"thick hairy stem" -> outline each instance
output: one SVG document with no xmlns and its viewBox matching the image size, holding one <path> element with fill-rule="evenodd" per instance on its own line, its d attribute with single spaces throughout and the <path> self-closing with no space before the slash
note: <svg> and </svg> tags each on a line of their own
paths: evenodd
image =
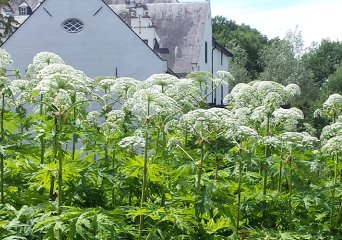
<svg viewBox="0 0 342 240">
<path fill-rule="evenodd" d="M 269 148 L 267 144 L 265 146 L 265 159 L 263 169 L 264 173 L 263 180 L 263 195 L 266 195 L 267 190 L 267 186 L 268 170 L 268 166 L 267 159 L 269 156 Z M 267 119 L 266 136 L 269 136 L 269 130 L 270 118 L 268 115 Z"/>
<path fill-rule="evenodd" d="M 149 137 L 148 133 L 149 129 L 149 123 L 150 105 L 150 101 L 148 101 L 147 106 L 147 114 L 146 129 L 145 138 L 144 157 L 143 177 L 143 180 L 141 192 L 141 199 L 140 206 L 141 208 L 144 206 L 146 195 L 147 176 L 148 166 L 147 168 L 148 152 L 148 143 Z M 144 223 L 144 216 L 142 215 L 140 215 L 139 228 L 139 240 L 141 240 L 142 239 Z"/>
<path fill-rule="evenodd" d="M 63 167 L 63 155 L 61 149 L 61 148 L 58 143 L 58 149 L 57 147 L 58 155 L 57 153 L 58 159 L 58 199 L 57 206 L 58 214 L 61 214 L 62 210 L 61 210 L 63 195 L 62 188 L 63 182 L 62 184 L 63 178 L 62 179 Z M 57 135 L 57 139 L 58 139 L 61 129 L 61 112 L 59 115 L 57 127 L 58 130 Z"/>
<path fill-rule="evenodd" d="M 4 192 L 4 158 L 3 154 L 0 154 L 0 182 L 1 182 L 0 186 L 1 198 L 0 196 L 1 200 L 1 204 L 4 204 L 5 203 Z"/>
<path fill-rule="evenodd" d="M 216 151 L 215 166 L 215 180 L 219 179 L 218 178 L 219 163 L 218 148 L 218 140 L 216 140 L 215 151 Z"/>
<path fill-rule="evenodd" d="M 108 140 L 106 140 L 104 147 L 104 160 L 106 164 L 109 162 L 109 151 L 108 147 L 109 143 L 108 145 Z"/>
<path fill-rule="evenodd" d="M 0 157 L 0 193 L 1 191 L 0 199 L 2 204 L 6 203 L 5 202 L 4 193 L 4 156 L 1 152 Z M 4 139 L 4 120 L 5 102 L 5 96 L 6 95 L 2 94 L 2 103 L 1 116 L 0 133 L 0 139 L 2 143 Z"/>
<path fill-rule="evenodd" d="M 44 136 L 43 134 L 40 138 L 40 144 L 41 148 L 40 157 L 40 164 L 44 164 L 45 156 L 46 143 L 44 137 Z M 43 94 L 41 94 L 40 97 L 40 112 L 39 112 L 42 117 L 43 113 Z"/>
<path fill-rule="evenodd" d="M 291 154 L 289 157 L 289 225 L 291 230 L 292 228 L 292 171 L 293 173 L 292 164 L 293 159 Z"/>
<path fill-rule="evenodd" d="M 281 158 L 280 163 L 279 169 L 278 184 L 278 193 L 282 192 L 281 191 L 282 183 L 282 174 L 283 162 Z"/>
<path fill-rule="evenodd" d="M 53 145 L 53 149 L 54 153 L 53 155 L 54 159 L 56 159 L 58 155 L 58 122 L 58 118 L 59 117 L 55 116 L 54 121 L 54 129 L 55 127 L 54 134 L 55 132 L 53 139 L 54 144 Z M 49 198 L 50 200 L 54 200 L 55 199 L 54 188 L 55 177 L 53 176 L 51 176 L 50 179 L 50 187 Z"/>
<path fill-rule="evenodd" d="M 205 151 L 204 147 L 205 147 L 204 143 L 202 140 L 201 147 L 201 157 L 198 167 L 197 179 L 197 183 L 196 185 L 198 190 L 200 190 L 201 186 L 202 169 L 204 160 Z"/>
<path fill-rule="evenodd" d="M 238 176 L 238 181 L 237 198 L 238 204 L 237 202 L 238 208 L 237 215 L 236 230 L 236 234 L 238 237 L 239 233 L 239 228 L 240 218 L 241 200 L 241 194 L 242 176 L 242 149 L 239 149 L 238 164 L 238 170 L 239 168 Z"/>
<path fill-rule="evenodd" d="M 115 196 L 115 188 L 113 185 L 112 190 L 112 206 L 115 206 L 116 201 Z M 113 149 L 112 156 L 112 169 L 114 173 L 115 167 L 115 149 Z"/>
<path fill-rule="evenodd" d="M 334 174 L 332 194 L 332 205 L 331 209 L 330 224 L 331 230 L 335 229 L 334 228 L 334 221 L 335 205 L 335 200 L 336 190 L 338 174 L 338 164 L 339 162 L 338 153 L 336 153 L 335 158 Z"/>
</svg>

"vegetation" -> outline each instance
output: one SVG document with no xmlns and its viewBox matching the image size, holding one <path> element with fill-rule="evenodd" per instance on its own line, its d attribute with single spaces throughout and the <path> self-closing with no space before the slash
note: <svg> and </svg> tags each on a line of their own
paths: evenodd
<svg viewBox="0 0 342 240">
<path fill-rule="evenodd" d="M 229 72 L 219 72 L 214 75 L 202 72 L 191 73 L 185 80 L 165 74 L 154 75 L 142 82 L 129 78 L 100 77 L 90 80 L 84 73 L 64 64 L 63 60 L 55 54 L 44 52 L 37 55 L 29 66 L 24 80 L 9 80 L 6 69 L 12 61 L 8 53 L 1 49 L 0 56 L 2 74 L 0 81 L 1 96 L 0 129 L 0 239 L 203 239 L 339 239 L 342 234 L 341 172 L 342 118 L 342 96 L 338 94 L 329 95 L 315 115 L 326 121 L 320 137 L 315 138 L 316 130 L 307 123 L 302 111 L 288 105 L 301 95 L 299 86 L 291 83 L 282 84 L 272 81 L 255 81 L 248 83 L 238 83 L 226 98 L 228 104 L 226 109 L 208 108 L 205 101 L 208 90 L 235 81 Z M 265 63 L 264 69 L 271 67 Z"/>
</svg>

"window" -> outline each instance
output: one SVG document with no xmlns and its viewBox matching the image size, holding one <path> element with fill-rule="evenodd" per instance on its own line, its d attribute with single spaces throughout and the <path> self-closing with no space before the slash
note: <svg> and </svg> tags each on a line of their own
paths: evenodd
<svg viewBox="0 0 342 240">
<path fill-rule="evenodd" d="M 19 7 L 19 15 L 28 15 L 27 7 Z"/>
<path fill-rule="evenodd" d="M 207 63 L 208 59 L 208 45 L 206 41 L 205 43 L 205 63 Z"/>
<path fill-rule="evenodd" d="M 82 31 L 84 29 L 84 25 L 81 21 L 77 19 L 72 18 L 65 20 L 62 24 L 62 28 L 66 31 L 70 33 L 76 33 Z"/>
</svg>

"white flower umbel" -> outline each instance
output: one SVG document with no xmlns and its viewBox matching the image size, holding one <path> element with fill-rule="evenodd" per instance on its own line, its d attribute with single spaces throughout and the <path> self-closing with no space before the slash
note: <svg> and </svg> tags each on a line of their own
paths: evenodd
<svg viewBox="0 0 342 240">
<path fill-rule="evenodd" d="M 251 109 L 247 107 L 242 107 L 240 108 L 236 108 L 231 111 L 233 113 L 234 117 L 233 117 L 236 121 L 237 122 L 241 125 L 247 125 L 249 121 L 251 113 L 252 113 Z"/>
<path fill-rule="evenodd" d="M 247 141 L 251 140 L 253 141 L 257 141 L 261 138 L 260 137 L 257 132 L 253 129 L 249 127 L 245 126 L 238 126 L 238 127 L 234 129 L 230 129 L 226 132 L 225 137 L 233 142 L 237 144 L 243 141 Z"/>
<path fill-rule="evenodd" d="M 232 89 L 230 94 L 226 97 L 225 101 L 232 107 L 236 108 L 239 107 L 245 107 L 254 108 L 258 107 L 262 105 L 266 106 L 271 111 L 279 107 L 287 102 L 294 93 L 295 87 L 291 86 L 288 88 L 293 90 L 292 94 L 282 85 L 278 83 L 270 81 L 255 81 L 247 84 L 242 83 L 238 84 Z"/>
<path fill-rule="evenodd" d="M 72 105 L 72 101 L 70 95 L 67 91 L 63 89 L 59 89 L 57 93 L 52 97 L 50 99 L 51 102 L 56 109 L 59 113 L 63 113 L 66 110 Z"/>
<path fill-rule="evenodd" d="M 126 100 L 129 97 L 136 91 L 138 87 L 141 82 L 132 78 L 126 77 L 116 78 L 110 89 L 111 91 L 116 93 L 120 99 Z"/>
<path fill-rule="evenodd" d="M 13 62 L 10 54 L 4 49 L 1 49 L 0 47 L 0 67 L 6 67 L 12 63 Z"/>
<path fill-rule="evenodd" d="M 331 154 L 338 153 L 342 153 L 342 136 L 336 136 L 330 139 L 323 145 L 322 150 L 324 152 Z"/>
<path fill-rule="evenodd" d="M 323 104 L 323 113 L 334 120 L 334 122 L 341 113 L 342 115 L 342 96 L 339 94 L 333 94 L 328 97 L 328 98 Z"/>
<path fill-rule="evenodd" d="M 123 148 L 141 149 L 145 147 L 145 139 L 143 137 L 136 135 L 133 136 L 131 136 L 123 138 L 122 140 L 118 142 L 118 146 L 122 148 Z"/>
<path fill-rule="evenodd" d="M 102 90 L 106 93 L 108 93 L 113 85 L 115 84 L 116 80 L 114 77 L 112 78 L 106 78 L 99 80 L 96 84 L 97 88 L 101 89 Z"/>
<path fill-rule="evenodd" d="M 141 88 L 149 88 L 152 86 L 157 86 L 159 87 L 161 92 L 163 93 L 170 87 L 171 87 L 179 81 L 180 80 L 176 77 L 169 74 L 153 74 L 146 80 L 142 82 Z"/>
<path fill-rule="evenodd" d="M 96 126 L 98 123 L 100 115 L 100 112 L 96 111 L 92 111 L 88 113 L 86 117 L 86 121 L 88 124 Z"/>
<path fill-rule="evenodd" d="M 26 80 L 12 80 L 10 83 L 10 88 L 13 94 L 14 95 L 24 92 L 28 90 L 29 90 L 29 86 L 30 82 Z"/>
<path fill-rule="evenodd" d="M 314 147 L 314 146 L 318 141 L 318 139 L 317 138 L 310 135 L 309 133 L 305 132 L 302 133 L 298 132 L 284 132 L 279 135 L 279 139 L 280 139 L 284 148 L 290 151 L 291 151 L 296 148 L 298 149 L 301 148 L 306 147 L 304 148 Z"/>
<path fill-rule="evenodd" d="M 288 84 L 285 88 L 285 89 L 289 94 L 292 97 L 299 96 L 301 94 L 301 90 L 299 86 L 296 84 Z"/>
<path fill-rule="evenodd" d="M 188 73 L 187 78 L 188 78 L 194 81 L 194 84 L 199 87 L 201 91 L 205 90 L 206 88 L 211 87 L 211 85 L 213 77 L 211 73 L 207 72 L 193 72 L 189 74 Z"/>
<path fill-rule="evenodd" d="M 8 96 L 12 95 L 12 94 L 11 87 L 10 89 L 11 84 L 10 80 L 6 77 L 4 77 L 0 76 L 0 94 L 2 95 L 4 94 Z"/>
<path fill-rule="evenodd" d="M 181 80 L 177 81 L 166 89 L 165 94 L 173 99 L 186 109 L 190 109 L 191 110 L 195 109 L 197 105 L 201 100 L 202 95 L 201 94 L 199 87 L 195 85 L 194 81 L 190 79 L 179 79 Z"/>
<path fill-rule="evenodd" d="M 158 89 L 153 88 L 149 89 L 142 89 L 135 92 L 132 97 L 128 99 L 124 105 L 124 109 L 130 112 L 139 119 L 144 119 L 147 117 L 151 118 L 157 115 L 168 116 L 176 114 L 179 110 L 177 102 L 171 98 L 162 93 Z"/>
<path fill-rule="evenodd" d="M 300 120 L 304 119 L 304 115 L 303 115 L 302 111 L 297 108 L 293 108 L 289 109 L 277 108 L 273 113 L 273 117 L 271 123 L 274 127 L 281 128 L 285 130 L 286 131 L 292 131 L 296 130 L 299 119 Z"/>
<path fill-rule="evenodd" d="M 78 92 L 91 93 L 91 88 L 93 81 L 89 78 L 81 71 L 77 70 L 72 67 L 68 65 L 62 64 L 50 64 L 42 69 L 38 74 L 38 78 L 41 79 L 38 84 L 36 88 L 38 90 L 42 93 L 49 91 L 53 94 L 54 91 L 61 89 L 63 89 L 71 93 Z"/>
<path fill-rule="evenodd" d="M 231 73 L 226 71 L 217 71 L 216 73 L 216 77 L 223 80 L 224 81 L 229 85 L 231 83 L 235 81 L 235 79 Z"/>
<path fill-rule="evenodd" d="M 253 90 L 251 86 L 247 84 L 243 83 L 239 83 L 234 87 L 228 95 L 224 98 L 224 102 L 236 108 L 249 106 L 253 98 Z"/>
<path fill-rule="evenodd" d="M 342 124 L 341 122 L 337 122 L 330 125 L 325 126 L 322 130 L 320 138 L 322 141 L 324 143 L 330 139 L 337 136 L 342 136 Z"/>
<path fill-rule="evenodd" d="M 56 63 L 60 64 L 64 64 L 64 61 L 56 54 L 49 52 L 39 52 L 33 59 L 33 63 L 28 66 L 28 69 L 26 73 L 26 78 L 29 79 L 36 79 L 39 72 L 40 71 L 45 67 L 48 65 L 52 64 L 56 64 Z"/>
</svg>

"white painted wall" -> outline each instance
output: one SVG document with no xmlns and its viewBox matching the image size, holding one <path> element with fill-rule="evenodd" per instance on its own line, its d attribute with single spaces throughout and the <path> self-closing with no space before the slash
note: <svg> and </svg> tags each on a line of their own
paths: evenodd
<svg viewBox="0 0 342 240">
<path fill-rule="evenodd" d="M 55 53 L 62 57 L 66 63 L 76 68 L 85 72 L 89 77 L 93 77 L 103 75 L 115 75 L 117 67 L 118 76 L 129 76 L 141 80 L 143 80 L 155 73 L 163 73 L 167 71 L 166 61 L 161 60 L 109 7 L 105 3 L 100 0 L 46 0 L 41 5 L 34 13 L 3 45 L 2 48 L 6 49 L 12 56 L 14 60 L 14 67 L 19 69 L 23 73 L 32 60 L 36 53 L 43 51 L 50 51 Z M 69 33 L 62 29 L 61 25 L 63 21 L 69 18 L 75 18 L 79 19 L 84 23 L 85 27 L 81 32 L 75 33 Z M 102 8 L 95 16 L 94 14 L 101 8 Z M 47 10 L 52 16 L 52 17 L 46 12 Z"/>
<path fill-rule="evenodd" d="M 212 30 L 211 15 L 210 11 L 207 13 L 207 17 L 204 30 L 202 39 L 200 39 L 201 43 L 201 48 L 198 61 L 197 62 L 197 71 L 202 71 L 211 72 L 212 60 Z M 205 63 L 205 42 L 207 42 L 207 63 Z"/>
<path fill-rule="evenodd" d="M 223 51 L 218 48 L 214 48 L 212 52 L 213 52 L 213 74 L 214 74 L 218 71 L 229 71 L 229 57 L 222 52 Z M 223 100 L 226 95 L 228 95 L 229 91 L 229 86 L 225 85 L 218 87 L 214 92 L 212 98 L 213 103 L 215 103 L 215 105 L 223 105 Z M 222 62 L 221 59 L 221 52 L 222 54 Z"/>
</svg>

